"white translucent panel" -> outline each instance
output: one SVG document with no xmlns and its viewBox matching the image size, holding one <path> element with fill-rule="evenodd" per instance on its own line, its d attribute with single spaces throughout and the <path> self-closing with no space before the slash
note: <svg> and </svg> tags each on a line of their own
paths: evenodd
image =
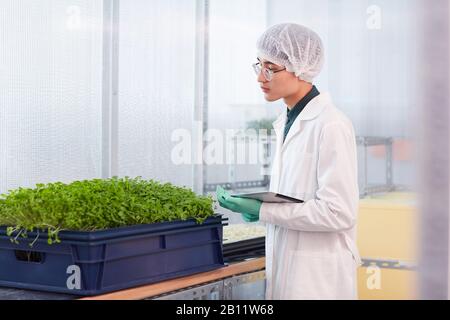
<svg viewBox="0 0 450 320">
<path fill-rule="evenodd" d="M 31 186 L 39 182 L 61 181 L 68 182 L 77 179 L 91 178 L 99 176 L 101 171 L 101 124 L 102 0 L 41 0 L 37 1 L 25 0 L 0 0 L 0 186 L 0 193 L 19 186 Z"/>
<path fill-rule="evenodd" d="M 181 128 L 193 131 L 193 121 L 195 64 L 196 16 L 196 0 L 174 0 L 168 1 L 150 0 L 137 0 L 133 1 L 122 1 L 120 5 L 119 88 L 119 175 L 137 176 L 193 187 L 193 174 L 192 165 L 175 165 L 171 159 L 171 151 L 175 144 L 171 139 L 172 131 Z"/>
<path fill-rule="evenodd" d="M 244 1 L 230 0 L 232 1 L 210 0 L 209 40 L 209 68 L 208 91 L 208 128 L 221 130 L 223 132 L 228 129 L 246 128 L 249 121 L 264 119 L 275 119 L 276 115 L 281 109 L 273 105 L 268 105 L 264 99 L 252 67 L 256 60 L 256 41 L 265 28 L 267 14 L 265 1 L 256 0 Z M 208 166 L 207 175 L 207 183 L 211 183 L 260 180 L 264 177 L 261 173 L 261 163 L 253 164 L 248 160 L 244 163 L 222 164 Z M 225 155 L 233 151 L 225 149 Z"/>
<path fill-rule="evenodd" d="M 210 47 L 209 54 L 209 77 L 208 82 L 209 96 L 209 126 L 213 128 L 245 128 L 247 122 L 252 120 L 275 116 L 277 110 L 267 105 L 256 79 L 252 66 L 256 61 L 256 42 L 259 36 L 264 30 L 266 26 L 266 10 L 265 1 L 256 0 L 244 1 L 232 0 L 228 1 L 212 0 L 210 4 L 209 43 Z"/>
</svg>

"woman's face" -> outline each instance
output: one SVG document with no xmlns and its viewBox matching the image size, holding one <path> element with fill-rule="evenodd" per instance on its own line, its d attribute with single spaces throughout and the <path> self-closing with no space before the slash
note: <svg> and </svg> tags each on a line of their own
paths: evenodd
<svg viewBox="0 0 450 320">
<path fill-rule="evenodd" d="M 282 98 L 288 97 L 298 92 L 300 84 L 300 80 L 296 77 L 294 73 L 286 71 L 283 66 L 280 66 L 268 61 L 258 58 L 259 61 L 263 67 L 274 72 L 270 81 L 265 78 L 263 72 L 260 72 L 257 78 L 257 80 L 264 94 L 265 99 L 270 102 L 276 101 Z"/>
</svg>

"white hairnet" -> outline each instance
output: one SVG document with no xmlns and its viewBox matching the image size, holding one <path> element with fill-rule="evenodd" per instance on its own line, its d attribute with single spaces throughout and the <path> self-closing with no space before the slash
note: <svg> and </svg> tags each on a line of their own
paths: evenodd
<svg viewBox="0 0 450 320">
<path fill-rule="evenodd" d="M 313 31 L 301 25 L 290 23 L 285 23 L 272 26 L 261 35 L 257 42 L 258 57 L 282 66 L 286 67 L 287 71 L 295 73 L 298 78 L 307 82 L 312 83 L 313 80 L 320 72 L 324 63 L 324 50 L 322 42 L 319 36 Z"/>
</svg>

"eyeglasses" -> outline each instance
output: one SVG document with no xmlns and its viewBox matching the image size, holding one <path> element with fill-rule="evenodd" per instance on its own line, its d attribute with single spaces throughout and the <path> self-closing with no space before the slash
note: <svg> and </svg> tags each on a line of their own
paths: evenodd
<svg viewBox="0 0 450 320">
<path fill-rule="evenodd" d="M 273 77 L 273 74 L 286 70 L 286 68 L 284 68 L 280 70 L 271 70 L 267 68 L 263 67 L 261 62 L 257 62 L 252 65 L 255 72 L 258 77 L 262 70 L 262 72 L 264 77 L 267 81 L 271 81 Z"/>
</svg>

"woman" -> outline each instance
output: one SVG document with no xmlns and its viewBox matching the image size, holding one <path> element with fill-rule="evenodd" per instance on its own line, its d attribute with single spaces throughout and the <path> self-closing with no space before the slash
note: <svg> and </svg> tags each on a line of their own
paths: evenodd
<svg viewBox="0 0 450 320">
<path fill-rule="evenodd" d="M 258 80 L 267 101 L 283 99 L 287 108 L 273 124 L 277 139 L 277 147 L 272 169 L 270 191 L 301 199 L 304 203 L 263 203 L 257 200 L 232 197 L 220 187 L 217 191 L 217 197 L 221 206 L 242 214 L 246 221 L 263 221 L 266 225 L 266 299 L 357 299 L 357 279 L 356 270 L 360 260 L 356 246 L 356 224 L 359 198 L 355 133 L 351 122 L 333 103 L 329 94 L 319 92 L 312 81 L 320 72 L 323 66 L 324 52 L 322 41 L 316 33 L 304 26 L 288 23 L 272 26 L 257 41 L 258 60 L 254 67 L 258 75 Z"/>
</svg>

